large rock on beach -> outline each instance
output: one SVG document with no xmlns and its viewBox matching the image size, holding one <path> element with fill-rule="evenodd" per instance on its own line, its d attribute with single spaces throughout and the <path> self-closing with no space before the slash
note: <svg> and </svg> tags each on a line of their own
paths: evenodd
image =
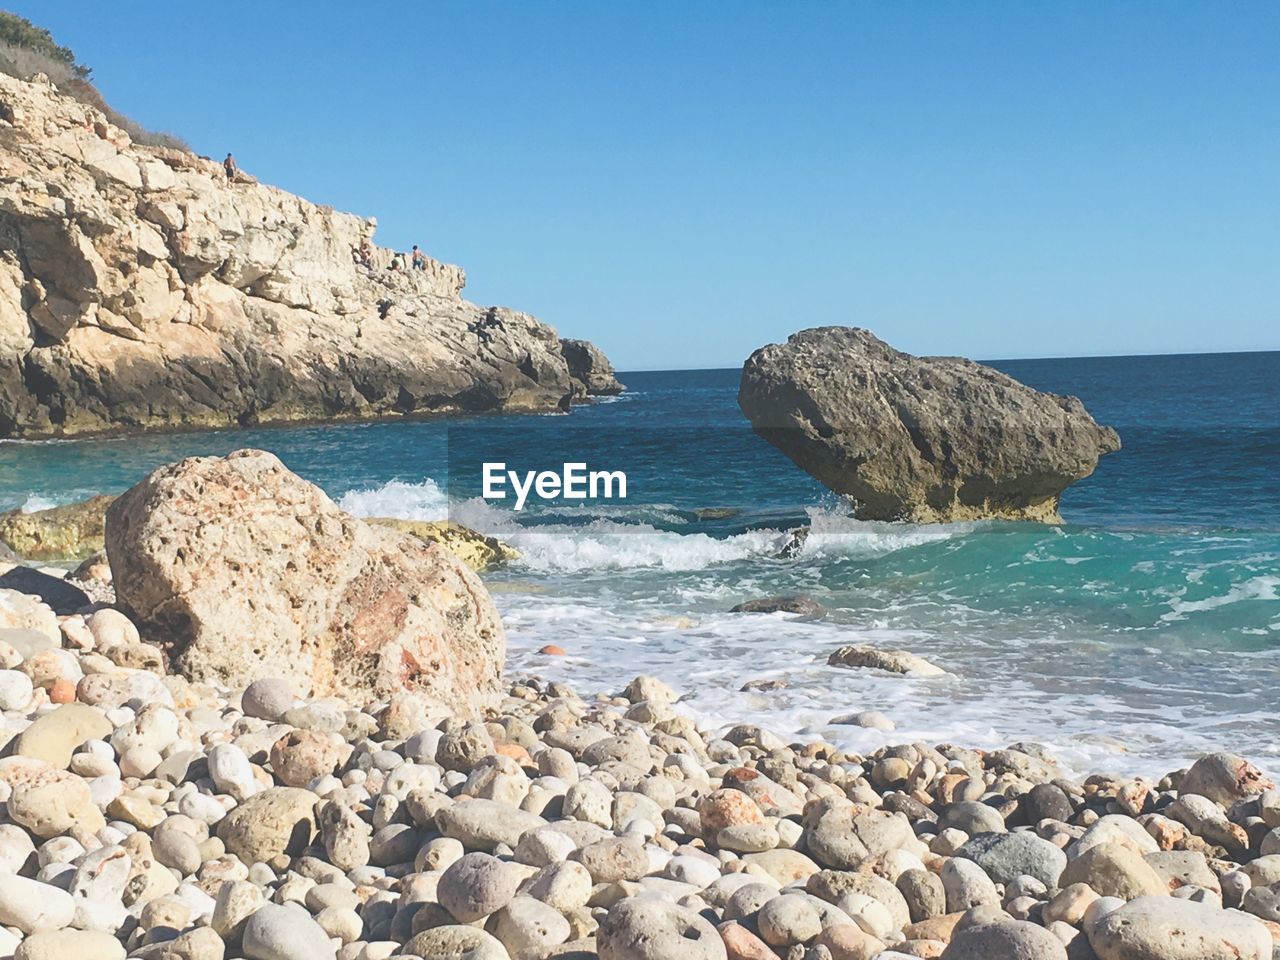
<svg viewBox="0 0 1280 960">
<path fill-rule="evenodd" d="M 894 349 L 863 328 L 824 327 L 799 331 L 785 342 L 759 348 L 744 365 L 738 400 L 755 431 L 830 489 L 851 499 L 860 519 L 931 522 L 986 518 L 1058 521 L 1058 499 L 1065 488 L 1092 473 L 1100 456 L 1120 449 L 1116 431 L 1096 424 L 1078 399 L 1036 391 L 991 368 L 963 358 L 912 356 Z"/>
<path fill-rule="evenodd" d="M 106 539 L 119 605 L 135 620 L 145 639 L 165 646 L 177 670 L 190 679 L 241 687 L 264 677 L 289 677 L 302 695 L 335 694 L 362 704 L 402 691 L 419 692 L 470 715 L 494 694 L 506 644 L 490 595 L 473 573 L 447 549 L 392 529 L 372 526 L 341 511 L 320 489 L 289 472 L 273 454 L 245 449 L 222 458 L 192 458 L 158 469 L 117 500 L 108 512 Z"/>
<path fill-rule="evenodd" d="M 321 206 L 242 175 L 229 184 L 219 163 L 181 150 L 137 143 L 102 105 L 65 95 L 43 77 L 28 82 L 0 73 L 0 237 L 0 436 L 69 436 L 160 427 L 215 427 L 312 419 L 350 419 L 477 411 L 553 411 L 581 396 L 621 390 L 604 355 L 580 341 L 561 341 L 554 330 L 523 312 L 472 304 L 459 296 L 465 281 L 461 268 L 427 258 L 423 269 L 391 270 L 394 252 L 371 245 L 377 221 Z"/>
</svg>

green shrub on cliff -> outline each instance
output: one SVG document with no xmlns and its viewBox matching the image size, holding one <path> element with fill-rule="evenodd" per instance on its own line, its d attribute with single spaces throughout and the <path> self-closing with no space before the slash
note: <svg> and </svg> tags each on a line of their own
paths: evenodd
<svg viewBox="0 0 1280 960">
<path fill-rule="evenodd" d="M 0 71 L 23 80 L 29 80 L 37 74 L 44 74 L 63 92 L 103 112 L 113 124 L 125 130 L 135 142 L 146 145 L 174 148 L 190 152 L 190 148 L 182 138 L 174 134 L 148 130 L 130 118 L 112 109 L 89 80 L 92 69 L 78 62 L 72 49 L 57 44 L 48 31 L 11 12 L 0 10 Z"/>
<path fill-rule="evenodd" d="M 87 81 L 92 73 L 90 68 L 77 62 L 73 51 L 56 43 L 48 30 L 36 26 L 26 19 L 8 11 L 0 11 L 0 45 L 7 49 L 0 49 L 0 56 L 8 58 L 16 55 L 33 63 L 45 60 L 55 72 Z"/>
</svg>

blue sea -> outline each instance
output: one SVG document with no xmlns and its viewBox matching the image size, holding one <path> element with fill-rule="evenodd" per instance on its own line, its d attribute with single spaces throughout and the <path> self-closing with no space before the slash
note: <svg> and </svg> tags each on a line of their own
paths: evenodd
<svg viewBox="0 0 1280 960">
<path fill-rule="evenodd" d="M 356 514 L 458 519 L 516 544 L 523 559 L 486 577 L 508 625 L 509 675 L 531 672 L 571 681 L 582 692 L 612 690 L 640 671 L 661 675 L 687 694 L 684 705 L 714 726 L 750 720 L 792 735 L 823 736 L 857 749 L 918 739 L 988 748 L 1026 739 L 1045 743 L 1075 770 L 1162 774 L 1211 749 L 1231 748 L 1280 773 L 1280 353 L 1002 361 L 992 364 L 1037 388 L 1078 395 L 1099 421 L 1116 427 L 1125 446 L 1063 497 L 1064 526 L 995 522 L 917 525 L 866 523 L 752 432 L 736 405 L 738 370 L 629 373 L 626 394 L 561 415 L 235 430 L 82 441 L 0 444 L 0 507 L 33 509 L 127 488 L 155 466 L 183 456 L 265 447 Z M 530 505 L 517 514 L 509 501 L 480 500 L 480 462 L 500 460 L 521 471 L 574 461 L 627 474 L 628 499 Z M 853 641 L 911 650 L 948 670 L 946 677 L 921 680 L 827 667 L 830 650 Z M 821 622 L 726 612 L 745 598 L 793 592 L 809 593 L 832 611 Z M 882 710 L 899 725 L 889 733 L 829 722 L 865 708 Z M 742 693 L 745 681 L 785 680 L 783 689 Z M 798 553 L 782 555 L 794 529 L 812 529 Z M 537 654 L 548 642 L 566 648 L 562 659 Z M 722 508 L 733 515 L 703 520 L 703 508 Z"/>
</svg>

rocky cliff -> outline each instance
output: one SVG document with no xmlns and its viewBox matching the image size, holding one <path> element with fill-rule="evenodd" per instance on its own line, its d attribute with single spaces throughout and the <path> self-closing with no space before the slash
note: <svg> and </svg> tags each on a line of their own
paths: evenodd
<svg viewBox="0 0 1280 960">
<path fill-rule="evenodd" d="M 744 365 L 738 400 L 755 431 L 830 489 L 851 499 L 859 518 L 927 522 L 993 518 L 1057 522 L 1059 496 L 1068 485 L 1093 473 L 1100 456 L 1121 448 L 1115 430 L 1096 424 L 1079 399 L 1037 391 L 996 370 L 970 360 L 953 357 L 916 357 L 899 351 L 860 328 L 826 327 L 799 331 L 784 344 L 771 344 L 756 351 Z"/>
<path fill-rule="evenodd" d="M 621 389 L 602 353 L 579 341 L 561 341 L 552 329 L 526 314 L 499 307 L 482 308 L 462 299 L 463 271 L 429 259 L 425 270 L 391 271 L 391 251 L 371 246 L 375 221 L 314 204 L 243 176 L 228 184 L 221 165 L 185 152 L 137 144 L 96 109 L 59 94 L 52 84 L 0 75 L 0 437 L 66 436 L 125 430 L 482 411 L 537 411 L 566 406 L 571 400 Z M 359 265 L 355 253 L 367 244 L 370 264 Z"/>
</svg>

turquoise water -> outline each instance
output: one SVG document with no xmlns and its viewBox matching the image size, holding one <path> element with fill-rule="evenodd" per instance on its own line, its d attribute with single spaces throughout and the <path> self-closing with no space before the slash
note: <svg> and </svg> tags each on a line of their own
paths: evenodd
<svg viewBox="0 0 1280 960">
<path fill-rule="evenodd" d="M 1205 750 L 1226 745 L 1280 769 L 1280 720 L 1274 712 L 1280 650 L 1280 353 L 1023 361 L 994 364 L 1035 387 L 1079 395 L 1096 418 L 1117 428 L 1125 446 L 1063 498 L 1064 527 L 1001 523 L 908 526 L 857 522 L 833 497 L 752 433 L 736 406 L 736 370 L 624 374 L 629 393 L 570 415 L 232 431 L 81 442 L 0 444 L 0 506 L 35 507 L 123 489 L 156 465 L 187 455 L 254 446 L 267 448 L 357 513 L 458 519 L 516 542 L 524 559 L 489 579 L 508 625 L 511 672 L 527 669 L 569 678 L 583 690 L 613 687 L 640 670 L 657 673 L 690 691 L 688 707 L 723 723 L 750 718 L 790 731 L 819 733 L 861 748 L 918 737 L 992 747 L 1023 738 L 1047 741 L 1076 767 L 1160 773 Z M 526 509 L 479 501 L 481 460 L 503 460 L 523 470 L 574 460 L 627 473 L 629 499 Z M 872 676 L 825 666 L 834 646 L 861 640 L 911 649 L 951 671 L 937 680 Z M 749 597 L 786 591 L 810 592 L 833 611 L 816 624 L 727 614 L 728 607 Z M 827 724 L 833 715 L 879 708 L 900 722 L 893 734 Z M 805 524 L 815 531 L 797 556 L 777 558 L 788 531 Z M 767 693 L 740 693 L 742 682 L 766 677 L 785 679 L 789 687 Z M 550 641 L 570 651 L 564 660 L 548 661 L 534 651 Z M 701 521 L 695 510 L 731 507 L 729 518 Z"/>
</svg>

